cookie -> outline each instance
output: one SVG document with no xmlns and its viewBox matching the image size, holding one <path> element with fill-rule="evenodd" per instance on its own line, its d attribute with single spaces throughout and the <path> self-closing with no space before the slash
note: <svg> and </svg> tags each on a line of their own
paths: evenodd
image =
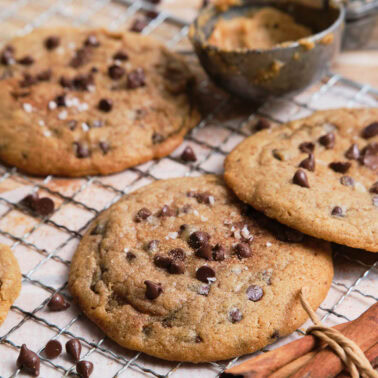
<svg viewBox="0 0 378 378">
<path fill-rule="evenodd" d="M 29 173 L 39 175 L 77 176 L 113 173 L 155 158 L 166 156 L 182 142 L 183 137 L 200 119 L 192 98 L 194 79 L 185 61 L 178 55 L 170 51 L 152 38 L 133 33 L 115 33 L 99 29 L 93 30 L 69 28 L 49 29 L 39 29 L 28 35 L 12 40 L 0 52 L 0 159 Z"/>
<path fill-rule="evenodd" d="M 378 108 L 367 109 L 339 109 L 316 112 L 312 116 L 291 122 L 274 130 L 264 130 L 248 138 L 235 148 L 227 158 L 225 164 L 225 180 L 240 199 L 282 223 L 309 235 L 352 247 L 378 252 Z"/>
<path fill-rule="evenodd" d="M 17 261 L 9 247 L 5 245 L 0 244 L 0 326 L 4 321 L 10 308 L 13 303 L 18 296 L 21 288 L 21 275 L 19 266 Z"/>
<path fill-rule="evenodd" d="M 203 176 L 195 178 L 180 178 L 156 182 L 131 194 L 100 215 L 84 236 L 74 256 L 69 277 L 69 289 L 87 316 L 110 337 L 122 346 L 168 360 L 199 362 L 225 359 L 256 351 L 282 336 L 292 332 L 305 321 L 307 317 L 299 302 L 298 292 L 305 286 L 310 288 L 309 300 L 314 308 L 318 307 L 328 292 L 334 274 L 329 244 L 304 235 L 279 224 L 240 202 L 217 176 Z"/>
</svg>

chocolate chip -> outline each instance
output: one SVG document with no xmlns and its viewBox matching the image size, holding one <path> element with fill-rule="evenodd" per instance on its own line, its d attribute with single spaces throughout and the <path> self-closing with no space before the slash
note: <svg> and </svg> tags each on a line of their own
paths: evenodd
<svg viewBox="0 0 378 378">
<path fill-rule="evenodd" d="M 335 137 L 334 133 L 331 132 L 324 135 L 319 138 L 319 143 L 325 147 L 327 149 L 331 149 L 334 147 L 335 143 Z"/>
<path fill-rule="evenodd" d="M 44 44 L 47 50 L 52 50 L 59 46 L 60 42 L 60 38 L 57 36 L 50 36 L 45 39 Z"/>
<path fill-rule="evenodd" d="M 33 64 L 34 62 L 34 58 L 28 55 L 26 56 L 25 56 L 17 61 L 19 64 L 28 66 Z"/>
<path fill-rule="evenodd" d="M 333 208 L 331 214 L 334 216 L 342 217 L 344 216 L 342 208 L 338 206 L 337 206 Z"/>
<path fill-rule="evenodd" d="M 98 109 L 104 112 L 110 112 L 112 110 L 113 104 L 111 100 L 103 98 L 103 99 L 100 100 L 98 104 Z"/>
<path fill-rule="evenodd" d="M 71 86 L 77 90 L 81 90 L 85 91 L 89 89 L 93 84 L 94 86 L 94 76 L 91 74 L 79 74 L 74 77 L 72 81 Z"/>
<path fill-rule="evenodd" d="M 152 240 L 148 242 L 146 246 L 146 250 L 149 252 L 156 252 L 158 249 L 160 243 L 159 240 Z"/>
<path fill-rule="evenodd" d="M 116 52 L 113 56 L 113 58 L 114 60 L 127 61 L 129 58 L 128 54 L 124 51 L 122 50 L 120 50 Z"/>
<path fill-rule="evenodd" d="M 127 76 L 127 88 L 132 89 L 138 88 L 146 85 L 145 78 L 145 74 L 143 68 L 137 68 L 129 73 Z"/>
<path fill-rule="evenodd" d="M 17 367 L 34 376 L 38 376 L 40 372 L 40 359 L 37 354 L 30 350 L 29 350 L 25 344 L 23 344 L 21 348 L 20 353 L 17 360 Z"/>
<path fill-rule="evenodd" d="M 46 216 L 52 213 L 53 213 L 55 205 L 54 206 L 54 201 L 47 197 L 43 197 L 35 201 L 33 209 L 40 215 L 42 216 Z"/>
<path fill-rule="evenodd" d="M 263 290 L 260 286 L 256 285 L 252 285 L 247 288 L 246 292 L 248 299 L 254 302 L 260 301 L 264 294 Z"/>
<path fill-rule="evenodd" d="M 310 188 L 308 181 L 306 173 L 303 171 L 304 170 L 298 169 L 295 174 L 293 178 L 293 183 L 302 187 Z"/>
<path fill-rule="evenodd" d="M 151 211 L 149 209 L 145 208 L 141 208 L 137 213 L 134 220 L 138 223 L 142 221 L 142 220 L 146 220 L 148 217 L 152 215 Z"/>
<path fill-rule="evenodd" d="M 84 42 L 84 45 L 90 47 L 96 47 L 100 46 L 100 43 L 95 35 L 92 34 L 91 36 L 90 34 Z"/>
<path fill-rule="evenodd" d="M 154 263 L 157 267 L 161 268 L 166 269 L 169 267 L 173 260 L 172 258 L 158 254 L 154 256 Z"/>
<path fill-rule="evenodd" d="M 154 132 L 152 136 L 152 140 L 153 144 L 157 144 L 162 143 L 165 139 L 161 134 Z"/>
<path fill-rule="evenodd" d="M 77 125 L 77 121 L 75 120 L 69 120 L 67 123 L 68 128 L 72 131 L 75 130 L 75 129 Z"/>
<path fill-rule="evenodd" d="M 172 274 L 183 274 L 185 271 L 185 266 L 183 262 L 181 261 L 172 261 L 168 268 L 168 272 Z"/>
<path fill-rule="evenodd" d="M 214 279 L 216 275 L 214 270 L 210 267 L 205 265 L 196 270 L 196 278 L 200 281 L 207 283 L 213 279 Z"/>
<path fill-rule="evenodd" d="M 35 192 L 23 198 L 20 202 L 21 205 L 31 210 L 34 210 L 35 208 L 35 203 L 39 200 L 39 196 L 37 192 Z"/>
<path fill-rule="evenodd" d="M 150 19 L 154 19 L 158 17 L 159 13 L 158 11 L 154 10 L 149 10 L 145 12 L 146 17 Z"/>
<path fill-rule="evenodd" d="M 108 152 L 110 148 L 109 144 L 108 143 L 104 141 L 100 141 L 99 144 L 99 146 L 104 155 L 106 155 Z"/>
<path fill-rule="evenodd" d="M 57 357 L 61 354 L 62 350 L 62 346 L 60 342 L 56 340 L 50 340 L 46 345 L 44 351 L 44 353 L 48 359 L 53 359 Z"/>
<path fill-rule="evenodd" d="M 92 362 L 82 360 L 84 361 L 79 361 L 76 365 L 76 370 L 79 375 L 83 378 L 89 378 L 93 371 L 94 367 Z"/>
<path fill-rule="evenodd" d="M 135 254 L 131 252 L 127 252 L 126 255 L 127 260 L 130 261 L 134 260 L 136 257 L 136 255 Z"/>
<path fill-rule="evenodd" d="M 72 80 L 69 79 L 63 76 L 59 79 L 59 81 L 60 85 L 64 88 L 69 88 L 70 90 L 73 86 L 73 84 Z"/>
<path fill-rule="evenodd" d="M 181 155 L 181 159 L 186 162 L 194 162 L 198 159 L 197 158 L 191 146 L 187 146 L 183 151 Z"/>
<path fill-rule="evenodd" d="M 176 248 L 169 251 L 169 255 L 175 260 L 185 261 L 186 257 L 184 250 L 180 248 Z"/>
<path fill-rule="evenodd" d="M 160 0 L 146 0 L 149 2 L 156 5 L 160 3 L 162 1 Z"/>
<path fill-rule="evenodd" d="M 201 8 L 204 8 L 209 5 L 211 1 L 209 0 L 203 0 L 202 3 Z"/>
<path fill-rule="evenodd" d="M 350 169 L 351 165 L 351 163 L 347 162 L 333 162 L 329 164 L 329 168 L 330 168 L 334 171 L 340 173 L 345 173 Z"/>
<path fill-rule="evenodd" d="M 76 362 L 80 360 L 80 357 L 82 348 L 81 344 L 79 340 L 75 338 L 68 341 L 65 346 L 67 354 L 71 357 L 74 362 Z"/>
<path fill-rule="evenodd" d="M 371 187 L 369 191 L 370 191 L 370 193 L 378 194 L 378 181 L 374 183 Z"/>
<path fill-rule="evenodd" d="M 235 309 L 230 310 L 229 315 L 230 316 L 228 316 L 231 323 L 236 323 L 241 321 L 242 319 L 242 314 L 239 309 L 235 308 Z"/>
<path fill-rule="evenodd" d="M 234 248 L 237 255 L 239 259 L 250 257 L 252 254 L 251 248 L 250 248 L 249 244 L 245 243 L 238 243 Z"/>
<path fill-rule="evenodd" d="M 345 186 L 355 187 L 354 186 L 354 181 L 352 177 L 348 176 L 342 176 L 340 179 L 340 183 Z"/>
<path fill-rule="evenodd" d="M 49 301 L 47 305 L 50 310 L 53 311 L 62 311 L 67 309 L 71 306 L 70 305 L 64 298 L 61 294 L 57 293 L 55 293 Z"/>
<path fill-rule="evenodd" d="M 306 153 L 311 153 L 313 152 L 315 148 L 315 144 L 311 142 L 304 142 L 299 145 L 299 147 L 300 151 Z"/>
<path fill-rule="evenodd" d="M 259 118 L 259 119 L 255 127 L 256 129 L 256 130 L 260 131 L 265 129 L 269 129 L 271 127 L 271 123 L 266 119 L 264 118 Z"/>
<path fill-rule="evenodd" d="M 69 64 L 70 64 L 71 67 L 76 68 L 78 68 L 88 62 L 89 56 L 88 50 L 84 48 L 79 48 L 81 49 L 76 50 L 74 55 Z"/>
<path fill-rule="evenodd" d="M 86 158 L 90 156 L 90 152 L 86 144 L 81 143 L 77 142 L 74 142 L 75 153 L 77 158 Z"/>
<path fill-rule="evenodd" d="M 160 283 L 157 283 L 147 280 L 143 282 L 146 286 L 146 290 L 145 295 L 147 299 L 153 300 L 157 298 L 163 291 L 162 287 Z"/>
<path fill-rule="evenodd" d="M 91 73 L 97 73 L 99 70 L 97 67 L 93 66 L 90 70 Z"/>
<path fill-rule="evenodd" d="M 24 73 L 23 76 L 23 81 L 22 79 L 19 83 L 20 87 L 25 88 L 25 87 L 29 87 L 35 84 L 36 84 L 37 81 L 36 78 L 28 73 Z"/>
<path fill-rule="evenodd" d="M 148 20 L 138 17 L 140 18 L 136 18 L 132 24 L 129 30 L 135 32 L 140 33 L 148 24 Z"/>
<path fill-rule="evenodd" d="M 215 261 L 223 261 L 225 258 L 225 250 L 223 246 L 219 244 L 217 244 L 213 247 L 213 251 L 212 256 Z"/>
<path fill-rule="evenodd" d="M 51 69 L 47 69 L 45 70 L 40 72 L 36 75 L 36 79 L 39 81 L 49 81 L 51 79 L 52 73 Z"/>
<path fill-rule="evenodd" d="M 63 95 L 59 95 L 55 97 L 55 100 L 54 100 L 58 107 L 66 107 L 66 101 L 65 94 L 61 94 Z"/>
<path fill-rule="evenodd" d="M 159 217 L 170 217 L 175 215 L 175 213 L 168 205 L 164 205 L 163 207 L 158 214 Z"/>
<path fill-rule="evenodd" d="M 364 147 L 361 153 L 360 160 L 359 158 L 360 163 L 373 170 L 374 170 L 378 169 L 378 143 L 371 143 Z"/>
<path fill-rule="evenodd" d="M 369 125 L 365 127 L 362 131 L 361 136 L 366 139 L 368 139 L 378 135 L 378 122 L 374 122 Z"/>
<path fill-rule="evenodd" d="M 360 155 L 360 151 L 358 145 L 356 144 L 352 144 L 345 153 L 345 157 L 349 159 L 353 159 L 355 160 L 359 159 Z"/>
<path fill-rule="evenodd" d="M 211 203 L 215 200 L 210 192 L 201 192 L 203 193 L 195 192 L 188 192 L 187 195 L 188 197 L 192 197 L 196 198 L 198 203 L 203 204 L 201 203 L 209 204 L 213 204 Z"/>
<path fill-rule="evenodd" d="M 189 246 L 193 248 L 193 249 L 197 249 L 208 243 L 209 239 L 210 241 L 210 236 L 207 232 L 197 231 L 195 232 L 193 232 L 189 237 L 188 242 Z"/>
<path fill-rule="evenodd" d="M 299 165 L 299 167 L 304 168 L 310 171 L 315 171 L 315 161 L 313 153 L 310 153 L 307 158 L 302 161 Z"/>
<path fill-rule="evenodd" d="M 211 260 L 212 260 L 213 256 L 212 246 L 210 244 L 206 244 L 202 246 L 196 251 L 196 256 L 197 256 L 204 259 Z"/>
<path fill-rule="evenodd" d="M 108 73 L 109 77 L 113 79 L 113 80 L 117 80 L 121 78 L 125 73 L 125 69 L 117 65 L 112 65 L 108 67 Z"/>
<path fill-rule="evenodd" d="M 280 336 L 279 332 L 280 331 L 276 330 L 271 334 L 270 338 L 273 339 L 278 339 Z"/>
</svg>

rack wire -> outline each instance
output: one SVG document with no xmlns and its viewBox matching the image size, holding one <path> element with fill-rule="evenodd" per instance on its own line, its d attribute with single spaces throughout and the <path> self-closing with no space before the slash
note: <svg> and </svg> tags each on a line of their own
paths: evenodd
<svg viewBox="0 0 378 378">
<path fill-rule="evenodd" d="M 20 298 L 12 308 L 7 320 L 0 330 L 0 377 L 14 377 L 20 374 L 15 362 L 24 337 L 30 334 L 46 336 L 34 337 L 32 346 L 41 358 L 41 375 L 50 377 L 75 375 L 75 366 L 63 357 L 55 360 L 47 360 L 43 354 L 43 347 L 49 339 L 59 339 L 63 344 L 70 338 L 80 338 L 84 348 L 82 359 L 91 360 L 95 366 L 93 377 L 124 377 L 215 376 L 238 360 L 197 365 L 164 362 L 136 352 L 127 351 L 117 346 L 89 322 L 73 304 L 67 312 L 52 315 L 45 308 L 53 293 L 60 292 L 72 303 L 67 287 L 66 279 L 71 256 L 85 229 L 98 214 L 137 187 L 168 176 L 183 176 L 222 172 L 223 159 L 232 148 L 252 132 L 256 117 L 263 116 L 275 122 L 280 123 L 309 114 L 315 110 L 327 107 L 377 106 L 378 90 L 369 85 L 352 81 L 338 74 L 329 73 L 322 82 L 291 100 L 275 99 L 252 111 L 225 94 L 211 90 L 212 110 L 186 138 L 183 146 L 166 158 L 141 165 L 119 174 L 106 177 L 86 177 L 82 179 L 66 180 L 48 176 L 42 180 L 24 175 L 13 168 L 0 165 L 0 184 L 11 183 L 25 194 L 38 191 L 54 199 L 56 206 L 53 214 L 43 218 L 34 217 L 0 191 L 0 241 L 10 245 L 20 262 L 23 274 L 23 288 Z M 48 0 L 33 2 L 29 0 L 3 0 L 0 4 L 0 33 L 3 41 L 15 34 L 25 34 L 38 27 L 52 23 L 93 26 L 103 25 L 113 29 L 124 27 L 136 16 L 154 8 L 151 4 L 138 0 L 80 0 Z M 329 295 L 317 312 L 326 324 L 333 324 L 353 319 L 378 300 L 374 288 L 378 282 L 377 258 L 371 254 L 335 248 L 334 256 L 336 274 Z M 188 49 L 186 37 L 188 26 L 187 21 L 163 9 L 156 18 L 151 20 L 142 33 L 161 37 L 171 48 Z M 184 146 L 192 145 L 199 159 L 193 164 L 184 164 L 178 157 Z M 45 233 L 56 233 L 56 245 L 46 247 L 43 241 Z M 78 211 L 78 218 L 66 219 L 64 213 L 68 209 Z M 32 306 L 23 306 L 25 296 L 33 296 Z M 210 85 L 205 78 L 201 85 L 205 90 Z M 284 338 L 269 348 L 288 341 Z M 48 271 L 50 279 L 45 279 Z M 100 365 L 102 373 L 98 373 Z"/>
</svg>

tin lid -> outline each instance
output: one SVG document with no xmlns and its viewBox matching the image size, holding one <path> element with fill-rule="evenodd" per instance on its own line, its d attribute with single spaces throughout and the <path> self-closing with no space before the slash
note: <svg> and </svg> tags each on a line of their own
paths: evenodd
<svg viewBox="0 0 378 378">
<path fill-rule="evenodd" d="M 346 0 L 346 20 L 353 20 L 372 15 L 378 13 L 378 0 Z"/>
</svg>

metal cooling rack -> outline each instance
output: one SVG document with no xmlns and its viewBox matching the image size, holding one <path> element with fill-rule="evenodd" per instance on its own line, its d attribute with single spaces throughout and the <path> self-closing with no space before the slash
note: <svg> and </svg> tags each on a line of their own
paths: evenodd
<svg viewBox="0 0 378 378">
<path fill-rule="evenodd" d="M 165 362 L 120 348 L 97 329 L 89 328 L 97 335 L 96 339 L 81 332 L 82 326 L 90 324 L 77 309 L 72 306 L 72 317 L 63 323 L 59 319 L 61 313 L 54 314 L 54 318 L 44 309 L 54 292 L 61 292 L 71 302 L 71 298 L 66 289 L 66 284 L 49 285 L 37 277 L 39 273 L 53 262 L 55 267 L 63 266 L 66 271 L 70 263 L 66 250 L 73 251 L 88 225 L 98 214 L 135 188 L 146 183 L 166 177 L 166 171 L 174 172 L 175 176 L 222 172 L 223 159 L 232 148 L 245 137 L 250 134 L 256 115 L 261 115 L 279 123 L 310 114 L 314 110 L 332 106 L 377 106 L 378 90 L 366 84 L 354 82 L 337 74 L 330 73 L 322 82 L 292 100 L 279 99 L 270 101 L 253 113 L 247 109 L 233 113 L 238 106 L 232 98 L 221 93 L 211 91 L 211 98 L 215 105 L 213 109 L 187 137 L 183 145 L 192 144 L 199 158 L 195 164 L 183 164 L 178 157 L 183 146 L 169 157 L 133 168 L 120 174 L 107 177 L 89 177 L 69 181 L 77 184 L 75 189 L 68 195 L 57 186 L 59 179 L 49 176 L 42 180 L 23 175 L 14 168 L 0 166 L 0 184 L 11 181 L 22 187 L 27 186 L 29 192 L 40 191 L 53 198 L 57 205 L 53 214 L 45 218 L 34 218 L 18 205 L 0 194 L 0 238 L 11 246 L 17 255 L 18 248 L 22 248 L 39 261 L 32 267 L 23 272 L 23 288 L 26 284 L 33 293 L 44 292 L 43 299 L 31 308 L 24 308 L 20 299 L 8 315 L 12 324 L 0 329 L 0 372 L 1 378 L 18 376 L 20 372 L 15 365 L 3 364 L 4 356 L 11 355 L 14 363 L 23 341 L 22 335 L 27 334 L 30 328 L 36 334 L 49 332 L 49 339 L 60 339 L 63 345 L 69 338 L 80 338 L 84 348 L 82 359 L 91 360 L 95 366 L 93 377 L 137 377 L 142 376 L 165 377 L 215 376 L 239 359 L 225 362 L 196 365 Z M 1 0 L 0 5 L 0 34 L 5 35 L 4 41 L 14 33 L 24 34 L 40 26 L 59 20 L 66 24 L 96 26 L 100 23 L 112 29 L 123 27 L 137 15 L 153 8 L 151 4 L 138 0 L 119 0 L 115 3 L 110 0 L 80 0 L 36 1 L 26 0 L 9 1 Z M 325 324 L 333 324 L 353 319 L 378 300 L 375 289 L 378 281 L 377 258 L 367 253 L 340 253 L 335 251 L 335 277 L 329 295 L 318 311 Z M 159 30 L 168 26 L 169 34 L 165 30 L 161 37 L 170 47 L 179 49 L 185 44 L 188 25 L 182 18 L 163 11 L 142 32 L 159 37 Z M 75 375 L 75 365 L 63 359 L 47 360 L 42 353 L 45 341 L 35 351 L 41 356 L 42 376 L 64 376 Z M 46 227 L 59 233 L 61 241 L 52 249 L 45 248 L 35 236 Z M 61 221 L 59 215 L 68 205 L 84 213 L 83 220 L 77 227 L 71 227 L 69 221 Z M 21 214 L 35 223 L 25 231 L 15 233 L 4 225 L 16 215 Z M 84 200 L 86 191 L 94 191 L 102 195 L 91 196 L 91 201 Z M 96 373 L 98 366 L 108 366 L 107 373 Z M 79 3 L 83 10 L 77 13 L 73 10 Z M 107 199 L 106 203 L 95 203 L 99 197 Z M 106 12 L 110 14 L 109 19 L 101 19 Z M 208 84 L 205 79 L 202 85 L 205 89 Z M 14 24 L 16 31 L 7 27 Z M 127 180 L 119 180 L 127 174 Z M 285 343 L 287 338 L 278 342 Z M 234 114 L 230 119 L 227 114 Z"/>
</svg>

